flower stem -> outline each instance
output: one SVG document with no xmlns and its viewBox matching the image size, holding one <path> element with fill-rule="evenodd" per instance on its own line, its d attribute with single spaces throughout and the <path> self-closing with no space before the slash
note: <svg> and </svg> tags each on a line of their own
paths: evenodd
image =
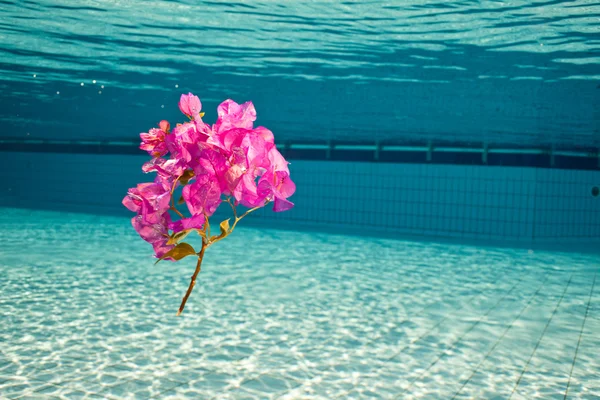
<svg viewBox="0 0 600 400">
<path fill-rule="evenodd" d="M 170 199 L 171 205 L 170 209 L 179 215 L 182 219 L 185 218 L 182 213 L 178 210 L 177 210 L 173 196 L 179 177 L 174 182 L 172 188 L 170 192 Z"/>
<path fill-rule="evenodd" d="M 176 209 L 174 205 L 169 208 L 173 211 L 183 219 L 185 218 L 183 214 L 178 210 Z"/>
<path fill-rule="evenodd" d="M 176 315 L 179 316 L 183 311 L 186 303 L 195 285 L 197 277 L 201 270 L 201 265 L 206 247 L 207 247 L 203 240 L 201 250 L 198 256 L 198 260 L 194 274 L 192 275 L 190 284 L 188 288 L 184 297 L 183 296 L 182 302 Z"/>
<path fill-rule="evenodd" d="M 252 212 L 258 209 L 263 207 L 264 206 L 260 206 L 247 210 L 245 213 L 238 217 L 236 215 L 234 223 L 230 230 L 230 232 L 232 232 L 236 226 L 238 222 Z"/>
</svg>

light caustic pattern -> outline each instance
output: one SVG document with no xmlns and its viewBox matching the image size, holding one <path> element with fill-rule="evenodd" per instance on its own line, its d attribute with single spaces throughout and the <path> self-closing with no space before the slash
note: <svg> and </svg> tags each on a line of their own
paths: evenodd
<svg viewBox="0 0 600 400">
<path fill-rule="evenodd" d="M 85 398 L 238 399 L 456 398 L 517 399 L 565 398 L 586 400 L 600 395 L 600 362 L 594 351 L 600 347 L 599 281 L 596 277 L 600 263 L 598 255 L 417 242 L 242 227 L 232 235 L 226 246 L 210 248 L 194 294 L 182 317 L 174 317 L 194 263 L 153 265 L 147 244 L 137 239 L 126 218 L 3 209 L 0 213 L 0 238 L 3 243 L 0 272 L 0 398 Z"/>
</svg>

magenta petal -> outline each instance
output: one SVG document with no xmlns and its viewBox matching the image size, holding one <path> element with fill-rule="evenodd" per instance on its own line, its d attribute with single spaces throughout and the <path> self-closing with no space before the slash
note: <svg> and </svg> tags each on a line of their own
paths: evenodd
<svg viewBox="0 0 600 400">
<path fill-rule="evenodd" d="M 170 129 L 170 125 L 168 121 L 166 120 L 161 120 L 159 123 L 159 127 L 163 132 L 168 133 Z"/>
<path fill-rule="evenodd" d="M 205 217 L 201 214 L 197 214 L 189 218 L 182 219 L 178 221 L 169 224 L 169 229 L 173 230 L 174 234 L 188 229 L 201 229 L 205 221 Z"/>
<path fill-rule="evenodd" d="M 221 201 L 221 195 L 220 186 L 215 177 L 204 176 L 197 177 L 195 182 L 187 185 L 183 188 L 182 195 L 187 205 L 190 212 L 194 215 L 205 213 L 210 216 L 215 212 Z"/>
<path fill-rule="evenodd" d="M 276 197 L 274 201 L 274 204 L 273 211 L 278 212 L 286 211 L 294 207 L 294 203 L 282 198 Z"/>
<path fill-rule="evenodd" d="M 255 180 L 251 174 L 244 174 L 237 187 L 233 194 L 236 200 L 243 205 L 247 207 L 255 207 L 260 206 L 264 202 L 265 198 L 263 194 L 258 192 L 257 186 Z"/>
<path fill-rule="evenodd" d="M 153 245 L 153 248 L 155 253 L 155 257 L 159 259 L 163 258 L 166 253 L 167 253 L 175 247 L 175 245 L 167 245 L 165 240 L 165 242 L 163 243 L 157 243 Z M 175 262 L 176 260 L 170 257 L 167 257 L 163 259 Z"/>
<path fill-rule="evenodd" d="M 137 189 L 131 188 L 133 189 L 129 189 L 127 196 L 125 196 L 122 202 L 123 205 L 131 211 L 135 212 L 139 212 L 141 208 L 142 200 L 137 193 Z"/>
<path fill-rule="evenodd" d="M 277 190 L 281 195 L 282 197 L 286 198 L 291 196 L 295 193 L 296 187 L 295 183 L 291 180 L 288 173 L 284 171 L 278 171 L 275 173 L 277 185 Z"/>
<path fill-rule="evenodd" d="M 256 128 L 255 127 L 254 132 L 260 136 L 268 143 L 274 144 L 274 136 L 272 132 L 268 129 L 264 127 L 260 126 Z"/>
<path fill-rule="evenodd" d="M 171 245 L 167 245 L 169 238 L 167 225 L 169 224 L 170 220 L 168 213 L 164 213 L 157 223 L 148 223 L 141 214 L 133 218 L 131 222 L 134 228 L 143 239 L 151 244 L 152 244 L 157 258 L 161 258 L 163 256 L 175 246 Z"/>
<path fill-rule="evenodd" d="M 252 129 L 253 123 L 256 119 L 256 111 L 251 101 L 240 105 L 229 99 L 221 103 L 218 107 L 218 118 L 215 124 L 215 132 L 220 133 L 235 128 L 248 129 Z"/>
<path fill-rule="evenodd" d="M 271 166 L 274 171 L 284 171 L 289 173 L 288 163 L 285 159 L 277 149 L 278 148 L 274 147 L 269 150 L 268 156 L 271 163 Z"/>
<path fill-rule="evenodd" d="M 230 168 L 229 168 L 225 174 L 225 180 L 228 191 L 233 193 L 238 185 L 242 176 L 245 172 L 242 166 L 238 165 L 234 165 Z"/>
<path fill-rule="evenodd" d="M 168 152 L 167 147 L 165 140 L 165 131 L 156 128 L 152 128 L 148 133 L 140 133 L 140 137 L 142 141 L 140 145 L 140 149 L 146 151 L 153 157 L 159 157 L 164 155 Z"/>
<path fill-rule="evenodd" d="M 201 110 L 201 103 L 199 98 L 191 93 L 186 94 L 182 94 L 178 105 L 181 112 L 186 115 L 191 117 L 195 117 Z"/>
</svg>

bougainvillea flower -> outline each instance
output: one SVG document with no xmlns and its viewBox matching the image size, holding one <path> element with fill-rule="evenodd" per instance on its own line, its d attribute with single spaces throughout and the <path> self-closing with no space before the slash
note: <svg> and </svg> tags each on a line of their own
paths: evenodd
<svg viewBox="0 0 600 400">
<path fill-rule="evenodd" d="M 169 122 L 165 120 L 161 120 L 159 123 L 159 128 L 163 131 L 168 134 L 170 130 L 170 126 Z"/>
<path fill-rule="evenodd" d="M 260 179 L 257 190 L 259 197 L 270 201 L 274 201 L 273 211 L 278 212 L 285 211 L 290 209 L 295 205 L 286 199 L 295 193 L 296 186 L 290 178 L 288 173 L 284 171 L 277 171 L 275 172 L 267 171 Z"/>
<path fill-rule="evenodd" d="M 165 141 L 166 132 L 160 129 L 152 128 L 146 133 L 140 133 L 140 137 L 142 141 L 140 145 L 140 149 L 146 151 L 153 157 L 158 157 L 162 156 L 166 154 L 168 150 Z"/>
<path fill-rule="evenodd" d="M 290 179 L 288 164 L 289 164 L 277 149 L 274 146 L 269 152 L 268 157 L 271 164 L 270 168 L 265 172 L 259 180 L 257 192 L 260 198 L 274 201 L 274 206 L 273 210 L 277 212 L 284 211 L 291 209 L 294 204 L 286 199 L 293 195 L 296 189 L 294 182 Z"/>
<path fill-rule="evenodd" d="M 253 129 L 253 123 L 256 119 L 256 111 L 252 102 L 247 102 L 241 105 L 230 99 L 228 99 L 221 103 L 217 108 L 218 116 L 216 123 L 214 124 L 213 131 L 216 133 L 220 133 L 234 128 L 249 129 Z"/>
<path fill-rule="evenodd" d="M 133 226 L 140 236 L 143 239 L 152 245 L 155 252 L 155 257 L 160 258 L 173 248 L 176 246 L 167 244 L 168 239 L 169 241 L 168 226 L 170 219 L 168 212 L 160 216 L 162 217 L 155 223 L 149 223 L 144 219 L 142 215 L 138 215 L 131 220 Z"/>
<path fill-rule="evenodd" d="M 182 196 L 189 210 L 192 215 L 204 214 L 205 213 L 209 216 L 213 214 L 221 202 L 221 197 L 220 184 L 215 176 L 205 175 L 197 177 L 196 181 L 185 186 L 182 191 Z"/>
<path fill-rule="evenodd" d="M 204 226 L 205 218 L 203 214 L 198 214 L 189 218 L 185 218 L 175 222 L 171 222 L 168 226 L 174 233 L 177 233 L 189 229 L 200 229 Z"/>
<path fill-rule="evenodd" d="M 296 186 L 290 178 L 288 163 L 275 146 L 273 133 L 265 127 L 254 127 L 256 111 L 252 102 L 239 104 L 230 99 L 219 104 L 217 121 L 212 126 L 202 121 L 202 105 L 198 97 L 190 93 L 181 95 L 178 108 L 192 120 L 172 128 L 167 120 L 159 121 L 159 128 L 152 128 L 149 132 L 140 134 L 141 141 L 140 148 L 148 152 L 153 158 L 142 166 L 144 173 L 157 172 L 153 183 L 143 183 L 129 190 L 122 203 L 138 215 L 132 219 L 132 224 L 141 237 L 153 246 L 156 257 L 160 258 L 176 246 L 167 243 L 181 240 L 185 234 L 175 237 L 169 234 L 203 228 L 208 222 L 206 218 L 212 216 L 223 200 L 236 200 L 231 204 L 235 207 L 239 204 L 251 208 L 261 207 L 272 201 L 274 211 L 286 211 L 295 205 L 287 199 L 295 193 Z M 175 207 L 174 193 L 178 186 L 183 186 L 181 195 L 192 217 L 185 218 Z M 180 248 L 170 256 L 177 259 L 190 255 Z M 182 218 L 174 222 L 170 219 L 176 213 Z M 221 226 L 223 237 L 231 232 Z M 208 245 L 211 239 L 204 238 L 203 245 Z M 201 254 L 193 250 L 192 254 Z"/>
<path fill-rule="evenodd" d="M 159 183 L 154 182 L 152 183 L 146 183 L 138 184 L 136 188 L 129 189 L 128 193 L 123 200 L 123 204 L 130 210 L 138 213 L 146 223 L 155 224 L 161 220 L 163 215 L 170 207 L 170 192 Z"/>
<path fill-rule="evenodd" d="M 199 154 L 193 165 L 194 175 L 197 176 L 208 176 L 214 178 L 219 184 L 219 192 L 227 192 L 227 185 L 224 179 L 224 176 L 228 167 L 227 157 L 219 151 L 209 147 L 202 149 Z"/>
<path fill-rule="evenodd" d="M 237 202 L 247 207 L 251 208 L 259 206 L 264 203 L 266 196 L 262 196 L 262 197 L 258 194 L 256 180 L 258 170 L 254 173 L 248 173 L 243 175 L 235 189 L 232 193 Z"/>
<path fill-rule="evenodd" d="M 202 148 L 201 144 L 205 142 L 209 137 L 206 132 L 198 130 L 198 123 L 190 122 L 176 126 L 172 131 L 165 139 L 168 151 L 171 153 L 171 157 L 175 159 L 182 159 L 187 163 L 191 162 L 193 158 L 197 157 L 199 152 Z M 201 125 L 199 126 L 202 127 L 207 124 Z"/>
<path fill-rule="evenodd" d="M 162 184 L 165 190 L 172 190 L 176 179 L 182 175 L 186 169 L 185 163 L 179 159 L 174 159 L 154 158 L 142 165 L 142 170 L 146 173 L 153 172 L 157 172 L 158 178 L 154 182 Z"/>
<path fill-rule="evenodd" d="M 191 93 L 186 94 L 182 94 L 178 105 L 181 112 L 189 117 L 194 118 L 199 115 L 202 107 L 201 103 L 199 98 Z"/>
</svg>

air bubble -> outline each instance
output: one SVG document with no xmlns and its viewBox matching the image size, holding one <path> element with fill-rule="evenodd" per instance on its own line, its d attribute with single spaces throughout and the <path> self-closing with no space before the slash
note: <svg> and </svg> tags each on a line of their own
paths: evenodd
<svg viewBox="0 0 600 400">
<path fill-rule="evenodd" d="M 161 108 L 164 108 L 164 105 L 161 105 Z"/>
<path fill-rule="evenodd" d="M 33 77 L 36 78 L 38 76 L 35 74 L 33 74 Z"/>
<path fill-rule="evenodd" d="M 104 89 L 104 85 L 101 85 L 101 88 Z"/>
<path fill-rule="evenodd" d="M 84 83 L 82 82 L 81 81 L 80 86 L 84 86 Z"/>
<path fill-rule="evenodd" d="M 175 88 L 178 88 L 180 86 L 177 84 L 175 84 Z"/>
<path fill-rule="evenodd" d="M 96 84 L 96 80 L 92 80 L 92 83 L 95 84 Z"/>
<path fill-rule="evenodd" d="M 61 93 L 58 91 L 55 93 L 58 95 Z"/>
<path fill-rule="evenodd" d="M 98 94 L 102 94 L 102 91 L 98 91 Z"/>
</svg>

